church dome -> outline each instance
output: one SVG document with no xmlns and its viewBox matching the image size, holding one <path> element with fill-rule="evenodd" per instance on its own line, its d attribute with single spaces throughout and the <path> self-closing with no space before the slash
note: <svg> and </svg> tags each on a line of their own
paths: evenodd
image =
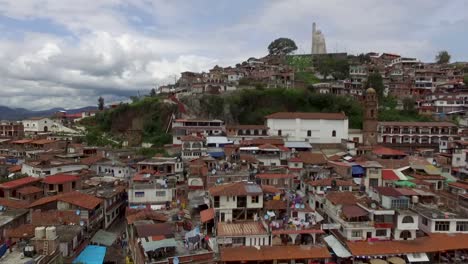
<svg viewBox="0 0 468 264">
<path fill-rule="evenodd" d="M 374 88 L 369 88 L 366 90 L 366 94 L 374 93 L 375 95 L 376 92 Z"/>
</svg>

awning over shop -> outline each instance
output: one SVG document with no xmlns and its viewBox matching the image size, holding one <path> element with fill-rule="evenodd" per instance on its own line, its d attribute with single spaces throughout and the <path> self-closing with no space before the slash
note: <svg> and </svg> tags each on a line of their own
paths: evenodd
<svg viewBox="0 0 468 264">
<path fill-rule="evenodd" d="M 117 235 L 113 233 L 100 229 L 93 237 L 91 240 L 91 242 L 97 244 L 105 246 L 112 246 L 112 245 L 115 241 L 117 239 Z"/>
<path fill-rule="evenodd" d="M 148 241 L 148 242 L 144 239 L 141 240 L 142 245 L 145 252 L 149 251 L 153 251 L 161 248 L 176 247 L 177 245 L 177 243 L 175 239 L 173 238 L 168 238 L 170 239 L 166 239 L 154 241 Z"/>
<path fill-rule="evenodd" d="M 409 262 L 428 262 L 429 260 L 429 259 L 426 253 L 411 253 L 413 254 L 408 254 L 406 255 L 408 259 Z"/>
<path fill-rule="evenodd" d="M 333 251 L 338 257 L 343 258 L 347 258 L 352 256 L 350 252 L 332 235 L 330 235 L 325 237 L 324 238 L 324 239 L 327 244 Z"/>
</svg>

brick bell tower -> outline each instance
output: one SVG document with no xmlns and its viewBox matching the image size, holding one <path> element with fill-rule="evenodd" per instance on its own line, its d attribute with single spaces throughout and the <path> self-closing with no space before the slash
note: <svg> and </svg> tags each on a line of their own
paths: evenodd
<svg viewBox="0 0 468 264">
<path fill-rule="evenodd" d="M 364 111 L 363 130 L 363 142 L 365 146 L 373 146 L 377 144 L 377 135 L 378 119 L 377 121 L 378 102 L 377 95 L 375 89 L 371 88 L 368 88 L 365 93 Z"/>
</svg>

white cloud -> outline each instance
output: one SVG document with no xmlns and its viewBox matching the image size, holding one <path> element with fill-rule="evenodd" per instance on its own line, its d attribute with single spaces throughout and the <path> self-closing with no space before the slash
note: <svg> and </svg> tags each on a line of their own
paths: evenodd
<svg viewBox="0 0 468 264">
<path fill-rule="evenodd" d="M 322 1 L 302 0 L 249 2 L 199 1 L 195 2 L 158 0 L 84 0 L 79 2 L 68 0 L 0 0 L 0 15 L 14 20 L 32 23 L 42 21 L 48 27 L 58 27 L 59 33 L 43 29 L 19 30 L 21 34 L 15 31 L 15 24 L 0 24 L 3 34 L 0 38 L 0 86 L 0 105 L 19 106 L 37 109 L 42 109 L 59 106 L 70 107 L 94 105 L 97 97 L 103 95 L 112 100 L 122 98 L 140 91 L 147 91 L 155 85 L 171 82 L 182 71 L 200 71 L 209 69 L 216 64 L 223 65 L 234 64 L 252 56 L 261 56 L 265 54 L 267 44 L 275 38 L 284 36 L 293 38 L 304 53 L 310 50 L 311 21 L 316 21 L 325 34 L 329 51 L 347 51 L 353 53 L 376 51 L 394 52 L 430 60 L 445 43 L 438 43 L 438 36 L 450 29 L 462 30 L 468 20 L 462 0 L 446 2 L 436 0 L 390 1 L 358 0 L 354 1 L 338 0 Z M 449 43 L 455 49 L 460 41 L 455 41 Z"/>
</svg>

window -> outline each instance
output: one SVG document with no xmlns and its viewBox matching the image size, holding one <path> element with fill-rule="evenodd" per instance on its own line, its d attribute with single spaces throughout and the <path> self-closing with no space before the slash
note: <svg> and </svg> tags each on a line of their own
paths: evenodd
<svg viewBox="0 0 468 264">
<path fill-rule="evenodd" d="M 219 208 L 220 206 L 220 197 L 219 196 L 215 196 L 214 199 L 214 206 L 215 208 Z"/>
<path fill-rule="evenodd" d="M 428 225 L 428 219 L 426 218 L 422 218 L 422 224 L 426 226 Z"/>
<path fill-rule="evenodd" d="M 76 187 L 76 182 L 72 182 L 72 189 L 75 189 Z"/>
<path fill-rule="evenodd" d="M 351 236 L 354 237 L 362 237 L 362 231 L 358 230 L 360 231 L 352 231 Z"/>
<path fill-rule="evenodd" d="M 372 187 L 377 187 L 379 182 L 379 180 L 377 179 L 369 179 L 369 185 Z"/>
<path fill-rule="evenodd" d="M 145 193 L 141 191 L 133 193 L 135 194 L 135 197 L 140 197 L 138 198 L 144 197 Z"/>
<path fill-rule="evenodd" d="M 405 216 L 404 218 L 403 216 L 402 223 L 414 223 L 414 220 L 412 216 Z"/>
<path fill-rule="evenodd" d="M 259 196 L 252 196 L 251 198 L 251 202 L 254 203 L 259 203 Z"/>
<path fill-rule="evenodd" d="M 308 130 L 307 132 L 307 136 L 310 137 L 311 137 L 311 130 Z"/>
<path fill-rule="evenodd" d="M 449 229 L 450 223 L 447 221 L 436 221 L 435 224 L 435 231 L 449 231 Z"/>
<path fill-rule="evenodd" d="M 244 237 L 233 237 L 232 239 L 232 243 L 235 244 L 244 244 Z"/>
<path fill-rule="evenodd" d="M 332 137 L 336 137 L 336 131 L 334 129 L 332 132 Z"/>
<path fill-rule="evenodd" d="M 376 232 L 376 236 L 380 236 L 380 237 L 388 235 L 387 234 L 387 230 L 385 229 L 377 229 Z"/>
<path fill-rule="evenodd" d="M 282 130 L 278 130 L 278 136 L 282 136 Z"/>
<path fill-rule="evenodd" d="M 166 195 L 166 191 L 156 191 L 156 196 L 159 197 L 164 197 Z"/>
<path fill-rule="evenodd" d="M 457 222 L 456 225 L 456 231 L 468 231 L 468 222 L 466 221 L 460 221 L 462 222 Z"/>
</svg>

